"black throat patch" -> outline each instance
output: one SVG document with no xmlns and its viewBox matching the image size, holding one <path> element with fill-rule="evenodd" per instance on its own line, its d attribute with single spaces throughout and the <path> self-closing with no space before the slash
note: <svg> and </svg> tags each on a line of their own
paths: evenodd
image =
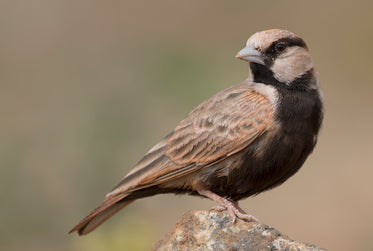
<svg viewBox="0 0 373 251">
<path fill-rule="evenodd" d="M 311 86 L 315 85 L 317 80 L 313 77 L 313 68 L 291 82 L 289 83 L 280 82 L 274 77 L 274 73 L 265 66 L 260 64 L 254 63 L 250 63 L 250 67 L 253 77 L 253 81 L 257 83 L 261 83 L 287 89 L 308 91 L 311 87 Z"/>
</svg>

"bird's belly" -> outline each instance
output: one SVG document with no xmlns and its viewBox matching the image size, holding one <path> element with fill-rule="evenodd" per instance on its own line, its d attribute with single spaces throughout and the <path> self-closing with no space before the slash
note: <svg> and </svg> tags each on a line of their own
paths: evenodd
<svg viewBox="0 0 373 251">
<path fill-rule="evenodd" d="M 220 177 L 213 177 L 210 183 L 212 191 L 222 196 L 228 197 L 237 200 L 256 194 L 274 187 L 281 184 L 298 171 L 301 166 L 307 157 L 312 151 L 314 144 L 312 137 L 304 135 L 285 135 L 277 134 L 275 135 L 266 135 L 254 142 L 246 150 L 230 157 L 231 158 L 220 164 L 226 168 L 219 167 L 220 169 L 225 170 L 226 176 L 222 174 Z"/>
</svg>

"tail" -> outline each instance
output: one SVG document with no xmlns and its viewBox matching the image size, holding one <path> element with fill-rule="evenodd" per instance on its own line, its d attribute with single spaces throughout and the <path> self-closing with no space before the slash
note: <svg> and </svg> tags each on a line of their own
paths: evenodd
<svg viewBox="0 0 373 251">
<path fill-rule="evenodd" d="M 117 196 L 116 196 L 104 201 L 102 204 L 95 209 L 87 216 L 83 219 L 72 229 L 68 232 L 71 233 L 77 231 L 79 235 L 83 235 L 88 234 L 120 210 L 134 201 L 130 199 L 128 200 L 124 199 L 129 195 L 127 194 L 122 194 Z"/>
</svg>

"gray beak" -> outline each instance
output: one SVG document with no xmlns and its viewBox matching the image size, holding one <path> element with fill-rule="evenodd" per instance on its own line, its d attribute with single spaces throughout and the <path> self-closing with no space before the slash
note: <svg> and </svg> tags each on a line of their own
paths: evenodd
<svg viewBox="0 0 373 251">
<path fill-rule="evenodd" d="M 248 46 L 239 51 L 235 57 L 245 61 L 250 62 L 256 63 L 264 65 L 265 64 L 261 53 L 252 46 Z"/>
</svg>

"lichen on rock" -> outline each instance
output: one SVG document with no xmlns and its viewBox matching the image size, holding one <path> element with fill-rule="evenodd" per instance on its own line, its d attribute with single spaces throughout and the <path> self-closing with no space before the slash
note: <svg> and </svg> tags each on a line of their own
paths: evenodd
<svg viewBox="0 0 373 251">
<path fill-rule="evenodd" d="M 153 250 L 178 251 L 233 250 L 267 250 L 312 251 L 318 251 L 325 250 L 314 245 L 295 241 L 271 227 L 255 222 L 249 222 L 238 220 L 233 224 L 229 215 L 226 211 L 220 212 L 212 211 L 191 211 L 186 213 L 177 223 L 173 231 L 161 240 L 154 244 Z"/>
</svg>

